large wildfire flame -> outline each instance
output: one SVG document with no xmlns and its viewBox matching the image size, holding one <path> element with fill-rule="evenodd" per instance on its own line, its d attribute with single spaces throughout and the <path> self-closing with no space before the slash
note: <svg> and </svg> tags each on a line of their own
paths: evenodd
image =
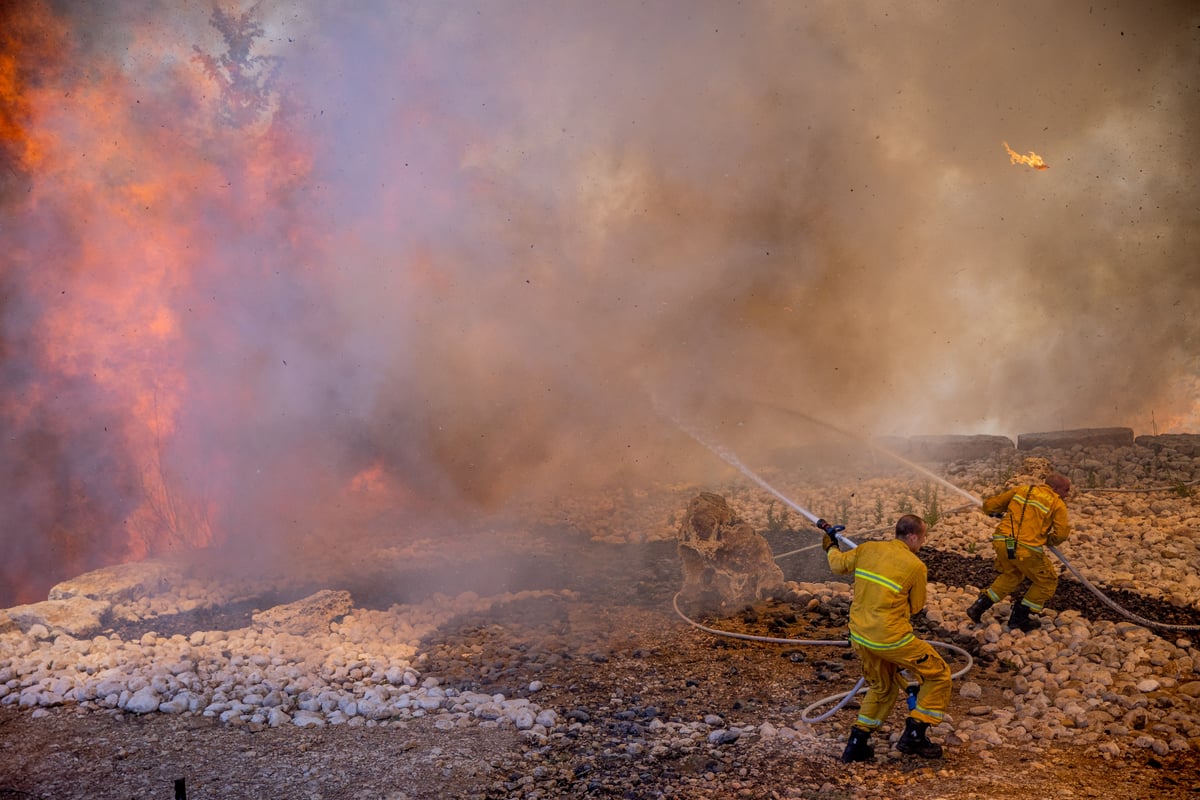
<svg viewBox="0 0 1200 800">
<path fill-rule="evenodd" d="M 86 469 L 59 468 L 33 481 L 71 512 L 42 522 L 51 532 L 44 552 L 31 554 L 43 569 L 51 559 L 65 575 L 105 562 L 139 558 L 171 548 L 205 546 L 227 535 L 218 524 L 221 488 L 204 475 L 221 473 L 217 454 L 196 474 L 182 475 L 171 465 L 184 407 L 205 387 L 195 385 L 184 365 L 205 355 L 191 350 L 183 330 L 224 312 L 204 282 L 221 260 L 213 230 L 235 236 L 266 232 L 283 254 L 306 246 L 302 231 L 262 213 L 263 206 L 276 206 L 307 170 L 307 153 L 274 122 L 278 100 L 270 90 L 270 61 L 250 54 L 249 45 L 263 32 L 250 17 L 216 12 L 212 22 L 228 48 L 224 54 L 173 52 L 157 44 L 153 30 L 139 31 L 129 50 L 169 71 L 169 93 L 138 86 L 116 61 L 93 61 L 89 70 L 71 73 L 62 68 L 77 53 L 45 3 L 34 3 L 9 13 L 0 28 L 0 144 L 9 186 L 26 186 L 28 196 L 0 198 L 26 209 L 25 247 L 5 263 L 5 282 L 20 283 L 36 317 L 26 357 L 32 366 L 19 394 L 6 397 L 1 410 L 6 428 L 36 462 L 51 464 L 49 449 L 91 451 L 93 461 L 109 460 L 98 481 Z M 71 395 L 85 395 L 109 413 L 96 419 L 67 421 L 48 412 Z M 23 585 L 20 565 L 4 578 L 19 601 L 44 599 L 45 585 Z M 245 414 L 249 395 L 215 400 L 228 415 Z M 51 250 L 61 263 L 39 263 L 53 237 L 61 241 Z M 208 295 L 209 307 L 180 303 Z M 230 344 L 217 340 L 208 343 L 215 352 Z M 239 268 L 266 270 L 266 263 Z"/>
<path fill-rule="evenodd" d="M 1009 146 L 1007 142 L 1003 142 L 1003 146 L 1010 157 L 1010 163 L 1015 164 L 1023 164 L 1037 170 L 1044 170 L 1049 169 L 1049 165 L 1037 153 L 1030 151 L 1028 155 L 1022 155 L 1016 152 Z"/>
</svg>

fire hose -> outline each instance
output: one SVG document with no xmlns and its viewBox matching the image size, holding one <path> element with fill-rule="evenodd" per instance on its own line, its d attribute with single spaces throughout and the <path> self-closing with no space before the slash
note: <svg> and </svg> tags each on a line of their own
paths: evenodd
<svg viewBox="0 0 1200 800">
<path fill-rule="evenodd" d="M 746 634 L 720 630 L 703 625 L 690 618 L 679 609 L 677 592 L 671 603 L 677 615 L 690 625 L 709 634 L 755 642 L 801 646 L 850 646 L 849 639 L 797 639 Z M 836 693 L 817 700 L 801 711 L 801 720 L 809 724 L 826 720 L 846 705 L 857 695 L 866 692 L 865 679 L 860 677 L 853 687 L 846 694 Z M 967 664 L 951 675 L 951 679 L 959 679 L 973 667 L 973 658 L 968 651 L 955 645 L 938 641 L 928 641 L 931 646 L 943 649 L 965 658 Z M 819 517 L 813 522 L 816 527 L 828 534 L 847 549 L 854 549 L 858 545 L 841 533 L 846 529 L 841 525 L 831 525 Z M 909 684 L 908 701 L 911 710 L 915 701 L 915 684 Z M 835 702 L 828 711 L 814 716 L 814 710 Z"/>
<path fill-rule="evenodd" d="M 835 541 L 849 549 L 858 546 L 842 534 L 846 527 L 841 525 L 832 525 L 795 503 L 756 474 L 729 451 L 709 441 L 675 419 L 676 424 L 701 444 L 810 521 L 818 529 L 831 536 Z M 725 631 L 703 625 L 690 618 L 678 608 L 678 592 L 671 601 L 676 614 L 691 626 L 712 635 L 757 642 L 803 646 L 849 646 L 849 640 L 796 639 L 762 636 Z M 1147 620 L 1119 606 L 1084 577 L 1053 545 L 1047 547 L 1079 581 L 1109 607 L 1139 625 L 1173 631 L 1200 631 L 1200 626 L 1175 625 Z M 801 719 L 809 724 L 827 719 L 851 701 L 858 694 L 866 692 L 864 678 L 860 678 L 846 694 L 833 694 L 815 701 L 802 711 Z M 954 511 L 981 506 L 982 500 L 918 465 L 869 442 L 870 446 L 930 477 L 970 500 L 969 504 Z M 964 649 L 944 642 L 928 641 L 931 646 L 944 649 L 965 658 L 966 665 L 951 675 L 952 679 L 958 679 L 969 671 L 973 665 L 973 657 Z M 816 544 L 776 556 L 775 560 L 820 546 Z M 908 701 L 910 709 L 915 702 L 914 684 L 909 684 Z M 831 703 L 836 704 L 823 714 L 814 715 L 814 711 Z"/>
<path fill-rule="evenodd" d="M 1148 628 L 1181 632 L 1200 630 L 1200 626 L 1163 623 L 1150 620 L 1128 611 L 1112 600 L 1090 581 L 1054 546 L 1050 545 L 1049 549 L 1079 581 L 1086 588 L 1110 608 L 1131 621 Z M 842 708 L 856 695 L 864 692 L 865 680 L 861 678 L 846 695 L 836 694 L 822 698 L 804 709 L 801 720 L 809 723 L 823 721 Z M 672 603 L 677 614 L 691 625 L 711 634 L 762 642 L 806 646 L 826 646 L 849 645 L 849 640 L 809 640 L 754 636 L 723 631 L 701 625 L 684 615 L 677 606 L 677 594 Z M 830 535 L 847 549 L 858 546 L 842 533 L 846 526 L 828 524 L 824 519 L 816 518 L 781 495 L 762 481 L 756 481 L 810 519 L 816 528 Z M 952 679 L 958 679 L 973 667 L 973 659 L 968 651 L 944 642 L 930 641 L 929 644 L 965 657 L 967 664 L 952 675 Z M 820 542 L 775 556 L 775 560 L 820 547 Z M 954 487 L 958 491 L 972 498 L 972 504 L 953 509 L 955 512 L 982 505 L 982 500 Z M 820 716 L 811 716 L 812 711 L 832 702 L 838 704 Z"/>
<path fill-rule="evenodd" d="M 1081 574 L 1079 570 L 1059 552 L 1055 546 L 1048 544 L 1048 548 L 1079 581 L 1084 586 L 1106 605 L 1114 611 L 1141 626 L 1154 629 L 1182 632 L 1200 630 L 1200 625 L 1183 625 L 1158 622 L 1149 620 L 1133 613 L 1122 607 L 1106 595 Z"/>
<path fill-rule="evenodd" d="M 796 503 L 767 482 L 739 460 L 732 452 L 709 440 L 681 422 L 678 418 L 674 418 L 676 425 L 698 442 L 811 522 L 815 527 L 829 534 L 848 549 L 858 546 L 853 541 L 841 534 L 846 528 L 841 525 L 831 525 Z M 678 608 L 678 592 L 672 602 L 675 611 L 687 624 L 713 635 L 767 643 L 806 646 L 850 646 L 849 640 L 810 640 L 760 636 L 724 631 L 702 625 L 687 616 Z M 822 721 L 830 717 L 853 699 L 857 695 L 865 692 L 865 678 L 861 678 L 845 695 L 836 694 L 817 700 L 802 711 L 801 720 L 809 723 Z M 952 674 L 952 680 L 960 677 L 972 668 L 973 659 L 967 650 L 943 642 L 929 641 L 930 646 L 940 647 L 965 657 L 968 663 L 960 670 Z M 813 711 L 832 702 L 837 704 L 828 711 L 816 716 L 811 716 Z M 910 690 L 908 699 L 910 704 L 915 702 L 914 694 Z"/>
<path fill-rule="evenodd" d="M 982 506 L 983 500 L 929 470 L 863 437 L 851 433 L 804 413 L 773 404 L 762 404 L 778 411 L 802 418 L 843 436 L 859 441 L 868 447 L 926 476 L 971 501 L 967 505 L 954 509 L 950 513 Z M 1090 581 L 1052 544 L 1047 547 L 1079 581 L 1088 590 L 1112 610 L 1129 620 L 1147 628 L 1180 632 L 1192 632 L 1200 630 L 1200 625 L 1181 625 L 1157 622 L 1144 618 L 1125 609 L 1106 595 Z M 713 446 L 689 431 L 693 437 L 712 450 Z M 724 458 L 719 450 L 712 451 Z M 802 548 L 799 552 L 812 548 Z M 810 521 L 818 522 L 810 517 Z"/>
<path fill-rule="evenodd" d="M 746 634 L 722 630 L 703 625 L 684 614 L 678 607 L 678 592 L 671 602 L 677 615 L 690 625 L 711 635 L 763 643 L 799 646 L 849 646 L 850 642 L 846 639 L 799 639 Z M 860 677 L 853 687 L 845 694 L 837 693 L 816 700 L 800 712 L 802 721 L 809 723 L 824 721 L 848 704 L 855 696 L 866 692 L 865 679 Z M 1119 606 L 1090 582 L 1053 546 L 1049 546 L 1050 551 L 1070 570 L 1081 583 L 1112 609 L 1140 625 L 1174 631 L 1195 631 L 1199 626 L 1175 625 L 1147 620 Z M 847 549 L 856 548 L 857 544 L 842 534 L 846 526 L 832 525 L 818 517 L 813 522 L 814 526 L 828 535 Z M 967 650 L 945 642 L 929 641 L 930 646 L 943 649 L 964 658 L 967 663 L 950 677 L 957 681 L 973 667 L 973 658 Z M 776 559 L 819 547 L 819 543 L 778 555 Z M 909 686 L 908 701 L 911 709 L 914 700 L 913 685 Z M 832 703 L 832 707 L 823 713 L 815 715 L 814 711 Z"/>
</svg>

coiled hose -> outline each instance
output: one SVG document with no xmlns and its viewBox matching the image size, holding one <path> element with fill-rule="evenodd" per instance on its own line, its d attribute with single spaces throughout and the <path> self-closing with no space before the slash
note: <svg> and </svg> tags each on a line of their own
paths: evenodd
<svg viewBox="0 0 1200 800">
<path fill-rule="evenodd" d="M 1084 586 L 1111 609 L 1135 623 L 1151 629 L 1184 632 L 1200 630 L 1200 626 L 1163 623 L 1144 618 L 1125 609 L 1106 595 L 1090 581 L 1054 546 L 1047 547 Z M 678 593 L 673 597 L 672 604 L 677 615 L 691 626 L 712 635 L 766 643 L 802 646 L 849 646 L 849 640 L 795 639 L 752 635 L 725 631 L 700 624 L 683 613 L 678 607 Z M 861 693 L 865 693 L 865 679 L 861 678 L 846 694 L 833 694 L 822 698 L 809 705 L 802 711 L 801 718 L 807 724 L 826 720 Z M 973 657 L 965 649 L 944 642 L 930 641 L 929 645 L 952 652 L 966 659 L 966 665 L 952 675 L 952 679 L 958 679 L 969 671 L 973 665 Z M 820 547 L 819 542 L 805 547 L 779 554 L 776 560 Z M 835 702 L 833 707 L 821 714 L 814 715 L 814 710 Z M 953 513 L 973 507 L 973 503 L 948 511 Z"/>
<path fill-rule="evenodd" d="M 672 415 L 672 421 L 698 442 L 820 528 L 823 522 L 808 510 L 798 505 L 747 467 L 733 453 L 709 440 Z M 1176 625 L 1147 620 L 1121 607 L 1105 595 L 1081 574 L 1054 546 L 1049 546 L 1050 551 L 1092 592 L 1113 610 L 1140 625 L 1164 630 L 1181 631 L 1200 631 L 1200 626 Z M 759 636 L 729 632 L 705 626 L 689 618 L 679 610 L 677 593 L 672 602 L 675 612 L 688 624 L 712 635 L 777 644 L 788 644 L 804 646 L 849 646 L 849 640 L 806 640 Z M 805 708 L 801 715 L 804 722 L 816 722 L 825 720 L 864 690 L 865 680 L 861 678 L 846 695 L 835 694 L 821 699 Z M 970 502 L 947 513 L 952 513 L 983 505 L 981 499 L 921 466 L 867 440 L 869 446 L 931 478 L 961 495 Z M 952 679 L 956 679 L 967 673 L 973 665 L 973 658 L 967 650 L 942 642 L 930 641 L 931 646 L 943 648 L 966 658 L 967 664 L 959 671 L 952 673 Z M 815 544 L 775 556 L 776 560 L 815 548 L 820 545 Z M 812 716 L 812 711 L 831 702 L 836 702 L 835 706 L 823 714 Z M 801 414 L 815 422 L 842 433 L 828 424 Z M 842 536 L 841 541 L 853 547 L 854 543 Z"/>
<path fill-rule="evenodd" d="M 807 646 L 849 646 L 849 639 L 795 639 L 754 635 L 725 631 L 700 624 L 683 613 L 678 606 L 678 592 L 671 601 L 677 615 L 690 625 L 712 635 L 765 643 Z M 846 694 L 837 693 L 820 699 L 805 708 L 801 714 L 802 721 L 809 723 L 819 722 L 827 719 L 843 707 L 858 694 L 865 693 L 865 679 L 861 678 Z M 966 658 L 966 665 L 956 672 L 952 673 L 952 679 L 957 679 L 968 672 L 973 665 L 973 659 L 970 653 L 964 649 L 944 642 L 930 641 L 930 645 L 944 649 Z M 813 711 L 830 703 L 837 703 L 823 714 L 813 716 Z"/>
</svg>

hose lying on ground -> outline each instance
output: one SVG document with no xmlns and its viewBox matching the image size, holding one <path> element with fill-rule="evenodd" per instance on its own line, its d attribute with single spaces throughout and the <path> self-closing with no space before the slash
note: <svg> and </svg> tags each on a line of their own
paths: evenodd
<svg viewBox="0 0 1200 800">
<path fill-rule="evenodd" d="M 945 513 L 952 514 L 982 506 L 982 499 L 959 487 L 937 474 L 862 436 L 847 432 L 829 423 L 802 412 L 773 404 L 763 404 L 778 411 L 805 419 L 838 434 L 861 442 L 870 448 L 926 476 L 970 501 Z M 1173 631 L 1200 631 L 1200 625 L 1179 625 L 1152 621 L 1138 616 L 1116 604 L 1079 572 L 1053 545 L 1050 550 L 1083 585 L 1114 611 L 1137 624 L 1153 629 Z M 1145 488 L 1109 488 L 1091 487 L 1076 489 L 1079 493 L 1154 493 L 1166 491 L 1178 492 L 1200 484 L 1200 479 L 1170 485 Z M 812 548 L 803 548 L 782 555 L 790 555 Z M 768 486 L 768 490 L 781 496 Z"/>
<path fill-rule="evenodd" d="M 794 639 L 747 634 L 725 631 L 700 624 L 683 613 L 678 606 L 678 592 L 671 601 L 677 615 L 690 625 L 712 635 L 765 643 L 805 646 L 849 646 L 849 639 Z M 825 720 L 843 707 L 858 694 L 865 693 L 865 679 L 861 678 L 846 695 L 838 693 L 820 699 L 811 704 L 802 711 L 801 717 L 804 722 L 812 723 Z M 968 672 L 973 665 L 973 659 L 970 653 L 964 649 L 944 642 L 930 641 L 930 645 L 941 648 L 964 657 L 968 663 L 958 671 L 951 674 L 952 679 L 957 679 Z M 835 706 L 820 716 L 811 716 L 812 710 L 836 701 Z"/>
<path fill-rule="evenodd" d="M 1047 544 L 1047 549 L 1057 557 L 1062 563 L 1079 581 L 1086 588 L 1107 606 L 1125 618 L 1142 626 L 1153 629 L 1183 632 L 1184 631 L 1200 631 L 1200 625 L 1182 625 L 1158 622 L 1147 619 L 1133 613 L 1122 607 L 1106 595 L 1080 572 L 1055 546 Z M 982 507 L 982 500 L 972 497 L 978 505 Z M 958 511 L 968 507 L 964 506 L 953 510 Z M 1138 490 L 1142 491 L 1155 491 L 1153 490 Z"/>
<path fill-rule="evenodd" d="M 1107 596 L 1080 573 L 1078 569 L 1060 553 L 1055 546 L 1047 545 L 1049 549 L 1078 580 L 1084 586 L 1106 605 L 1121 615 L 1141 626 L 1154 629 L 1173 631 L 1200 631 L 1200 625 L 1182 625 L 1158 622 L 1146 619 L 1125 609 Z"/>
<path fill-rule="evenodd" d="M 671 416 L 678 427 L 727 463 L 806 518 L 819 529 L 831 530 L 827 524 L 810 511 L 797 504 L 750 469 L 730 451 L 718 445 L 683 423 L 677 416 Z M 1091 591 L 1113 610 L 1137 624 L 1152 628 L 1176 631 L 1200 631 L 1200 626 L 1175 625 L 1150 621 L 1133 614 L 1112 601 L 1093 585 L 1053 546 L 1049 546 L 1050 551 Z M 682 613 L 678 607 L 676 594 L 672 601 L 675 612 L 688 624 L 713 635 L 770 643 L 806 646 L 849 646 L 849 640 L 804 640 L 757 636 L 723 631 L 699 624 Z M 844 706 L 860 692 L 864 692 L 865 679 L 861 678 L 846 695 L 835 694 L 817 701 L 803 710 L 802 719 L 806 722 L 822 721 Z M 970 502 L 946 512 L 955 513 L 982 506 L 983 500 L 925 468 L 868 441 L 869 446 L 931 478 L 959 494 Z M 956 679 L 965 674 L 973 664 L 972 656 L 964 649 L 942 642 L 930 641 L 932 646 L 946 649 L 966 657 L 967 665 L 951 677 Z M 834 701 L 838 704 L 824 714 L 814 717 L 809 714 L 815 709 Z M 821 546 L 815 544 L 775 556 L 776 560 Z M 842 541 L 852 547 L 857 546 L 846 537 L 841 537 Z M 814 419 L 813 421 L 836 430 L 827 424 Z"/>
</svg>

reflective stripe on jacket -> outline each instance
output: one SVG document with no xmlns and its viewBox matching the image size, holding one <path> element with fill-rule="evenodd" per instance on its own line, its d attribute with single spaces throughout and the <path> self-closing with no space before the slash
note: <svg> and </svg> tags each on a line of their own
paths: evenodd
<svg viewBox="0 0 1200 800">
<path fill-rule="evenodd" d="M 910 616 L 924 608 L 926 599 L 927 568 L 901 539 L 869 541 L 843 553 L 835 547 L 826 552 L 832 570 L 837 574 L 854 574 L 853 596 L 849 621 L 850 639 L 873 650 L 885 651 L 905 644 L 914 637 Z"/>
<path fill-rule="evenodd" d="M 992 514 L 1007 510 L 1006 514 L 997 526 L 993 535 L 993 541 L 999 541 L 1014 535 L 1020 546 L 1041 553 L 1046 544 L 1057 545 L 1067 540 L 1070 534 L 1068 515 L 1065 503 L 1047 484 L 1033 486 L 1025 485 L 1011 489 L 984 501 L 982 506 L 984 513 Z"/>
</svg>

